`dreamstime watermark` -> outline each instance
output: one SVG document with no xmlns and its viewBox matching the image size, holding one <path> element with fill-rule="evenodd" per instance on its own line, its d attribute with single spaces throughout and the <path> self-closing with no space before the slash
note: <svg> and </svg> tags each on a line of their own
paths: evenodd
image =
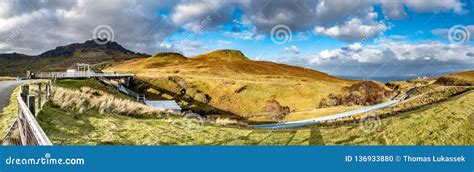
<svg viewBox="0 0 474 172">
<path fill-rule="evenodd" d="M 386 25 L 383 23 L 387 23 L 385 22 L 388 20 L 384 19 L 383 20 L 377 23 L 374 27 L 370 28 L 370 30 L 363 36 L 361 41 L 359 42 L 363 43 L 361 42 L 366 42 L 370 40 L 370 39 L 386 29 Z"/>
<path fill-rule="evenodd" d="M 211 23 L 212 21 L 212 20 L 211 16 L 207 15 L 204 19 L 195 22 L 194 26 L 191 27 L 189 33 L 185 34 L 184 38 L 180 41 L 184 42 L 189 42 L 195 40 L 200 35 L 201 35 L 205 27 Z M 170 45 L 170 48 L 174 49 L 174 51 L 179 52 L 184 52 L 186 49 L 187 48 L 181 45 L 173 44 L 174 45 Z"/>
<path fill-rule="evenodd" d="M 111 41 L 114 41 L 114 32 L 112 28 L 108 25 L 97 25 L 99 26 L 95 27 L 92 33 L 92 37 L 95 43 L 102 45 L 106 44 Z"/>
<path fill-rule="evenodd" d="M 380 129 L 381 125 L 381 121 L 379 117 L 375 115 L 369 115 L 365 117 L 360 119 L 359 122 L 359 124 L 362 130 L 367 133 L 371 133 Z"/>
<path fill-rule="evenodd" d="M 301 12 L 306 15 L 309 16 L 314 12 L 314 8 L 315 10 L 319 4 L 323 3 L 323 0 L 313 0 L 307 1 L 293 0 L 293 2 L 299 9 L 300 7 Z"/>
<path fill-rule="evenodd" d="M 291 30 L 287 25 L 279 24 L 280 25 L 276 25 L 271 29 L 270 34 L 270 35 L 272 42 L 278 45 L 281 45 L 291 41 L 292 39 L 292 34 L 293 34 Z"/>
<path fill-rule="evenodd" d="M 188 134 L 198 132 L 202 130 L 205 120 L 203 117 L 197 114 L 193 113 L 191 113 L 184 115 L 183 118 L 174 119 L 172 118 L 166 119 L 165 122 L 166 122 L 180 130 Z"/>
<path fill-rule="evenodd" d="M 450 43 L 457 44 L 463 44 L 467 43 L 470 39 L 470 33 L 469 28 L 463 25 L 456 25 L 452 27 L 451 27 L 448 32 L 448 38 L 450 42 Z"/>
<path fill-rule="evenodd" d="M 6 45 L 8 44 L 18 37 L 27 25 L 28 25 L 32 22 L 34 18 L 32 17 L 28 17 L 25 21 L 18 26 L 4 41 L 0 42 L 0 46 L 2 45 Z"/>
<path fill-rule="evenodd" d="M 50 153 L 46 153 L 43 157 L 35 158 L 18 158 L 10 156 L 4 160 L 6 165 L 84 165 L 85 163 L 85 159 L 83 158 L 52 158 L 51 154 Z"/>
</svg>

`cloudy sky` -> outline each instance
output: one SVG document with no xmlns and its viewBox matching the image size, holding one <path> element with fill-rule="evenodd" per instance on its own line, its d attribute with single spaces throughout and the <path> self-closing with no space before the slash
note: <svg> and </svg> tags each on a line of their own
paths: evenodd
<svg viewBox="0 0 474 172">
<path fill-rule="evenodd" d="M 254 60 L 264 60 L 303 66 L 323 71 L 335 75 L 362 76 L 380 76 L 401 75 L 420 76 L 437 73 L 470 69 L 474 69 L 474 1 L 444 0 L 252 0 L 228 0 L 224 1 L 210 0 L 179 1 L 173 0 L 1 0 L 0 5 L 0 53 L 16 52 L 34 55 L 61 45 L 85 41 L 96 37 L 112 39 L 130 50 L 152 54 L 163 51 L 176 51 L 190 56 L 217 49 L 238 49 Z"/>
</svg>

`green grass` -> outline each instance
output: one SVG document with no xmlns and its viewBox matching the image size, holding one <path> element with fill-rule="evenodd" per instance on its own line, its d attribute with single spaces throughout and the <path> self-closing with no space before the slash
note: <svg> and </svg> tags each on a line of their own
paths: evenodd
<svg viewBox="0 0 474 172">
<path fill-rule="evenodd" d="M 0 137 L 3 137 L 8 131 L 8 130 L 16 119 L 18 115 L 18 103 L 16 100 L 17 93 L 18 95 L 20 91 L 20 87 L 17 87 L 13 92 L 13 93 L 10 98 L 10 104 L 6 107 L 4 108 L 2 113 L 0 115 L 0 120 L 1 124 L 0 129 Z M 0 138 L 0 139 L 4 139 L 2 138 Z"/>
<path fill-rule="evenodd" d="M 474 93 L 467 93 L 461 96 L 454 97 L 442 102 L 427 106 L 420 109 L 408 112 L 395 114 L 394 116 L 380 120 L 372 121 L 365 125 L 359 123 L 328 127 L 315 125 L 311 127 L 287 130 L 255 130 L 250 128 L 221 126 L 209 123 L 200 124 L 195 122 L 174 118 L 139 118 L 109 113 L 101 114 L 96 110 L 90 109 L 82 113 L 67 109 L 62 109 L 50 102 L 46 103 L 42 110 L 38 115 L 38 121 L 54 144 L 61 145 L 474 145 L 474 124 L 473 120 L 474 108 Z M 70 86 L 79 84 L 67 84 Z"/>
<path fill-rule="evenodd" d="M 214 126 L 210 124 L 200 124 L 195 122 L 178 119 L 136 118 L 113 114 L 100 115 L 98 111 L 94 110 L 90 110 L 81 114 L 67 110 L 62 110 L 50 102 L 48 102 L 38 116 L 38 121 L 54 145 L 295 145 L 308 144 L 308 137 L 310 136 L 308 130 L 290 131 L 279 131 L 275 132 L 263 130 L 254 130 Z"/>
<path fill-rule="evenodd" d="M 373 122 L 365 126 L 377 126 L 368 128 L 374 128 L 373 132 L 365 132 L 364 128 L 357 124 L 334 127 L 326 127 L 321 130 L 322 135 L 326 144 L 363 145 L 474 145 L 474 123 L 470 120 L 474 111 L 474 92 L 466 95 L 441 103 L 417 110 L 405 113 L 397 114 L 397 116 L 381 120 L 380 123 Z"/>
<path fill-rule="evenodd" d="M 274 131 L 268 130 L 255 130 L 244 128 L 221 127 L 210 124 L 200 125 L 194 122 L 175 119 L 136 118 L 113 114 L 100 115 L 96 110 L 90 110 L 81 114 L 67 110 L 63 110 L 49 102 L 43 108 L 38 117 L 41 125 L 54 144 L 65 145 L 190 145 L 307 145 L 314 144 L 337 145 L 474 145 L 474 129 L 470 113 L 474 111 L 474 92 L 462 97 L 427 108 L 400 114 L 394 117 L 372 122 L 368 126 L 376 126 L 372 132 L 367 132 L 360 123 L 350 124 L 334 127 L 323 127 L 315 126 L 303 129 Z"/>
</svg>

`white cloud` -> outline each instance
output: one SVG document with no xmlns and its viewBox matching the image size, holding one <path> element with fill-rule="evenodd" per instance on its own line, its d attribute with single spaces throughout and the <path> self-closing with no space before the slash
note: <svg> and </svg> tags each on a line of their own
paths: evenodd
<svg viewBox="0 0 474 172">
<path fill-rule="evenodd" d="M 405 5 L 408 7 L 413 9 L 418 12 L 436 12 L 440 11 L 443 12 L 452 11 L 455 13 L 462 14 L 466 12 L 467 11 L 463 9 L 463 4 L 458 0 L 404 0 Z"/>
<path fill-rule="evenodd" d="M 219 40 L 217 42 L 218 46 L 224 46 L 232 44 L 232 42 L 231 41 Z"/>
<path fill-rule="evenodd" d="M 167 43 L 161 43 L 160 46 L 160 48 L 169 49 L 173 48 L 172 47 L 172 45 Z"/>
<path fill-rule="evenodd" d="M 422 61 L 427 59 L 442 62 L 461 62 L 474 64 L 474 57 L 468 55 L 474 51 L 474 46 L 465 44 L 463 45 L 453 44 L 449 44 L 438 42 L 419 43 L 417 44 L 387 40 L 379 42 L 381 44 L 367 46 L 363 47 L 357 43 L 342 48 L 330 50 L 324 50 L 319 53 L 313 55 L 309 60 L 310 63 L 319 64 L 339 64 L 354 65 L 358 63 L 377 64 L 385 63 L 387 60 L 392 59 L 398 61 Z"/>
<path fill-rule="evenodd" d="M 245 30 L 240 32 L 225 32 L 224 35 L 235 38 L 235 39 L 248 40 L 261 40 L 265 38 L 265 35 L 262 34 L 257 32 L 255 27 L 251 27 L 253 28 L 249 30 Z"/>
<path fill-rule="evenodd" d="M 474 25 L 466 25 L 465 28 L 456 28 L 459 33 L 464 33 L 465 35 L 463 36 L 465 36 L 469 35 L 469 39 L 471 40 L 474 39 Z M 432 34 L 439 36 L 446 37 L 450 36 L 448 35 L 450 28 L 437 28 L 432 30 Z M 455 35 L 450 35 L 453 36 L 457 36 Z M 462 35 L 457 35 L 460 36 Z M 467 33 L 468 32 L 470 33 Z"/>
<path fill-rule="evenodd" d="M 295 54 L 299 54 L 300 52 L 298 48 L 296 47 L 298 46 L 293 45 L 292 46 L 286 47 L 284 49 L 285 52 L 291 52 Z"/>
<path fill-rule="evenodd" d="M 361 50 L 362 46 L 361 44 L 357 42 L 358 43 L 356 43 L 349 45 L 349 48 L 355 51 L 357 51 Z"/>
<path fill-rule="evenodd" d="M 2 1 L 2 11 L 0 15 L 0 42 L 7 42 L 7 45 L 2 46 L 0 52 L 17 52 L 31 54 L 38 54 L 47 50 L 63 45 L 80 42 L 91 39 L 94 28 L 100 25 L 109 25 L 113 30 L 115 40 L 121 44 L 126 48 L 136 51 L 151 53 L 155 52 L 162 40 L 171 34 L 175 30 L 175 26 L 171 25 L 166 19 L 155 15 L 157 6 L 161 4 L 150 0 L 135 2 L 137 1 L 114 1 L 82 0 L 70 0 L 66 1 Z M 173 1 L 166 0 L 160 3 L 172 4 Z M 32 19 L 27 25 L 23 24 L 26 19 Z M 160 23 L 160 28 L 155 28 L 156 23 Z M 131 13 L 128 11 L 136 11 L 136 13 Z M 3 8 L 3 6 L 8 6 L 8 8 Z M 14 35 L 14 39 L 9 39 Z"/>
<path fill-rule="evenodd" d="M 319 26 L 314 28 L 314 31 L 316 34 L 329 36 L 337 39 L 349 42 L 359 41 L 368 39 L 380 34 L 389 28 L 382 22 L 373 23 L 369 24 L 364 24 L 359 18 L 354 18 L 340 26 L 335 26 L 328 28 L 321 27 Z"/>
<path fill-rule="evenodd" d="M 404 19 L 407 15 L 405 8 L 411 9 L 417 12 L 428 12 L 432 13 L 445 12 L 453 12 L 459 14 L 464 14 L 469 10 L 464 9 L 464 4 L 458 0 L 377 0 L 376 3 L 380 3 L 382 7 L 383 12 L 388 18 L 393 19 Z"/>
<path fill-rule="evenodd" d="M 308 31 L 313 31 L 318 34 L 325 35 L 349 42 L 357 42 L 369 36 L 379 35 L 389 29 L 388 23 L 378 21 L 379 16 L 373 6 L 381 5 L 383 13 L 390 18 L 404 18 L 407 14 L 404 9 L 413 10 L 417 12 L 451 12 L 462 14 L 467 11 L 459 0 L 362 0 L 358 1 L 336 0 L 303 0 L 241 1 L 237 2 L 233 1 L 198 0 L 193 1 L 185 0 L 178 1 L 172 0 L 122 0 L 112 1 L 108 0 L 24 1 L 0 1 L 0 53 L 16 51 L 31 54 L 36 54 L 61 45 L 83 41 L 91 38 L 92 32 L 97 25 L 108 25 L 112 27 L 115 34 L 115 40 L 120 43 L 126 48 L 152 54 L 161 48 L 160 43 L 181 28 L 192 30 L 198 27 L 204 31 L 219 29 L 225 23 L 230 23 L 233 19 L 232 15 L 236 8 L 243 10 L 242 24 L 253 27 L 240 32 L 226 32 L 225 35 L 244 40 L 262 40 L 276 24 L 283 24 L 288 26 L 296 33 L 302 33 Z M 31 22 L 25 25 L 22 23 L 31 17 Z M 202 21 L 208 18 L 212 19 L 203 25 Z M 306 35 L 301 35 L 301 39 L 307 39 Z M 7 40 L 13 35 L 14 39 Z"/>
</svg>

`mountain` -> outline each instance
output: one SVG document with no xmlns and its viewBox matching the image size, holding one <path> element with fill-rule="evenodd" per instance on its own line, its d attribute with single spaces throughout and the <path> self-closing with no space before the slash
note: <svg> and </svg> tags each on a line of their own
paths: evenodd
<svg viewBox="0 0 474 172">
<path fill-rule="evenodd" d="M 97 44 L 95 40 L 88 40 L 83 43 L 75 43 L 63 46 L 56 47 L 56 48 L 34 56 L 15 53 L 5 54 L 0 54 L 0 76 L 4 75 L 21 76 L 25 74 L 28 69 L 36 72 L 61 71 L 74 66 L 77 63 L 86 63 L 99 66 L 107 66 L 112 63 L 123 61 L 138 57 L 149 56 L 149 55 L 134 52 L 126 49 L 117 43 L 111 41 L 104 44 Z M 97 40 L 102 42 L 104 40 Z"/>
<path fill-rule="evenodd" d="M 320 101 L 332 93 L 344 93 L 344 89 L 357 81 L 338 78 L 318 71 L 301 67 L 262 61 L 252 61 L 241 52 L 236 50 L 219 50 L 200 55 L 193 58 L 188 58 L 180 54 L 172 53 L 160 53 L 152 57 L 142 58 L 137 58 L 115 64 L 104 71 L 112 71 L 136 73 L 138 77 L 134 77 L 131 87 L 146 94 L 147 98 L 154 99 L 177 99 L 183 107 L 188 107 L 201 114 L 205 114 L 211 117 L 216 114 L 220 117 L 228 115 L 235 116 L 254 121 L 265 122 L 279 120 L 283 120 L 290 111 L 299 111 L 318 108 Z"/>
<path fill-rule="evenodd" d="M 133 52 L 122 47 L 122 46 L 115 42 L 108 42 L 104 44 L 97 44 L 95 40 L 87 40 L 86 42 L 82 43 L 75 43 L 64 46 L 60 46 L 55 48 L 55 49 L 47 51 L 37 56 L 45 58 L 50 57 L 72 57 L 78 54 L 75 53 L 96 52 L 103 52 L 109 54 L 114 54 L 114 53 L 126 56 L 132 55 L 133 56 L 144 56 L 147 54 L 142 54 Z M 105 42 L 105 40 L 101 40 L 99 39 L 96 41 Z"/>
</svg>

